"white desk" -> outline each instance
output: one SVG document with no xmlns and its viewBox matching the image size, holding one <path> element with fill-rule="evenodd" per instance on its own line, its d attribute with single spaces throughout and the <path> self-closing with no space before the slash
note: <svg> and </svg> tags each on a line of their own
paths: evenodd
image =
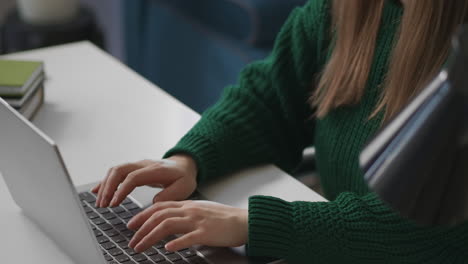
<svg viewBox="0 0 468 264">
<path fill-rule="evenodd" d="M 102 179 L 109 167 L 125 162 L 147 158 L 159 158 L 183 136 L 199 118 L 199 115 L 113 58 L 86 41 L 74 44 L 3 56 L 11 59 L 44 60 L 47 77 L 45 103 L 34 119 L 34 123 L 57 143 L 75 185 L 79 185 Z M 21 212 L 20 208 L 13 202 L 1 176 L 0 178 L 0 225 L 2 229 L 2 242 L 0 242 L 0 253 L 3 263 L 35 263 L 64 264 L 73 262 L 63 252 L 28 219 Z M 242 172 L 201 189 L 202 193 L 209 199 L 239 207 L 246 207 L 248 197 L 255 194 L 273 195 L 288 200 L 324 201 L 323 198 L 272 165 Z"/>
</svg>

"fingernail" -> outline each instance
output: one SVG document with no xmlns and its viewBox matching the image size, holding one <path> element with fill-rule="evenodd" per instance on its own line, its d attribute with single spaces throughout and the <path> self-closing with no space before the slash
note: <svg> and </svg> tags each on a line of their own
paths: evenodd
<svg viewBox="0 0 468 264">
<path fill-rule="evenodd" d="M 140 253 L 143 251 L 141 250 L 142 246 L 143 245 L 139 244 L 135 246 L 134 249 L 135 252 Z"/>
<path fill-rule="evenodd" d="M 115 204 L 117 200 L 115 196 L 111 201 L 110 204 L 111 207 L 115 207 L 117 205 Z"/>
</svg>

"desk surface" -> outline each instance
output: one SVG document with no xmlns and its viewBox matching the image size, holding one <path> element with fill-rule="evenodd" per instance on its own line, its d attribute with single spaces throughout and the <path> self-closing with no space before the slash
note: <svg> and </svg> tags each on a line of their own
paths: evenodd
<svg viewBox="0 0 468 264">
<path fill-rule="evenodd" d="M 149 158 L 158 159 L 184 135 L 195 123 L 199 119 L 199 115 L 107 54 L 86 41 L 73 44 L 8 55 L 2 58 L 33 60 L 44 60 L 47 79 L 45 84 L 46 94 L 45 102 L 35 118 L 33 123 L 54 140 L 58 145 L 73 181 L 78 185 L 100 180 L 110 167 L 121 163 Z M 3 240 L 0 244 L 0 254 L 4 263 L 73 263 L 70 259 L 22 213 L 19 207 L 13 202 L 2 178 L 0 176 L 0 223 Z M 202 188 L 201 192 L 209 199 L 239 207 L 246 207 L 248 197 L 255 194 L 273 195 L 288 200 L 324 201 L 324 199 L 274 166 L 266 166 L 241 172 Z"/>
</svg>

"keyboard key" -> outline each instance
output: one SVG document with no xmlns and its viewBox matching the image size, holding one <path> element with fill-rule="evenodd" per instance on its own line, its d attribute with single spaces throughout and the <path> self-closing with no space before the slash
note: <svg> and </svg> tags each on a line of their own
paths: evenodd
<svg viewBox="0 0 468 264">
<path fill-rule="evenodd" d="M 130 230 L 128 230 L 123 232 L 122 231 L 122 235 L 123 235 L 128 238 L 134 237 L 132 236 L 136 233 Z"/>
<path fill-rule="evenodd" d="M 161 262 L 166 260 L 167 259 L 163 256 L 159 254 L 155 255 L 150 256 L 151 259 L 157 263 Z"/>
<path fill-rule="evenodd" d="M 80 199 L 83 200 L 87 201 L 89 203 L 94 203 L 96 200 L 93 194 L 92 194 L 88 192 L 84 192 L 79 194 Z"/>
<path fill-rule="evenodd" d="M 104 214 L 102 214 L 102 217 L 107 220 L 110 220 L 116 218 L 116 215 L 113 213 L 109 213 L 111 212 Z"/>
<path fill-rule="evenodd" d="M 140 264 L 153 264 L 155 263 L 149 260 L 145 260 L 145 261 L 140 262 Z"/>
<path fill-rule="evenodd" d="M 109 242 L 109 239 L 108 238 L 104 236 L 101 236 L 97 238 L 98 243 L 101 244 L 108 242 Z"/>
<path fill-rule="evenodd" d="M 93 230 L 95 237 L 99 237 L 103 235 L 101 231 L 97 230 Z"/>
<path fill-rule="evenodd" d="M 137 254 L 131 257 L 133 258 L 133 259 L 138 262 L 143 262 L 141 261 L 147 260 L 147 257 L 142 254 Z"/>
<path fill-rule="evenodd" d="M 159 249 L 164 248 L 165 244 L 165 241 L 160 241 L 158 242 L 154 245 L 157 249 Z"/>
<path fill-rule="evenodd" d="M 114 248 L 108 251 L 110 255 L 115 256 L 113 257 L 117 256 L 121 254 L 123 254 L 122 250 L 121 250 L 118 248 Z"/>
<path fill-rule="evenodd" d="M 100 218 L 96 218 L 91 220 L 93 221 L 92 222 L 96 225 L 101 225 L 106 223 L 106 221 L 104 219 Z"/>
<path fill-rule="evenodd" d="M 174 254 L 170 254 L 166 256 L 170 261 L 174 262 L 180 260 L 181 260 L 180 254 L 179 256 L 177 253 L 172 253 Z"/>
<path fill-rule="evenodd" d="M 125 231 L 129 230 L 128 229 L 125 224 L 117 224 L 119 225 L 115 225 L 114 228 L 121 232 Z"/>
<path fill-rule="evenodd" d="M 135 249 L 129 248 L 128 248 L 125 250 L 128 255 L 132 256 L 138 254 L 133 250 Z"/>
<path fill-rule="evenodd" d="M 132 215 L 137 215 L 139 213 L 143 211 L 143 209 L 139 208 L 135 209 L 130 210 L 130 213 L 134 214 Z"/>
<path fill-rule="evenodd" d="M 108 261 L 114 260 L 113 259 L 110 255 L 106 254 L 104 254 L 104 256 L 107 262 Z"/>
<path fill-rule="evenodd" d="M 168 255 L 174 253 L 172 252 L 167 250 L 163 247 L 164 248 L 160 248 L 159 250 L 161 254 Z"/>
<path fill-rule="evenodd" d="M 179 261 L 175 261 L 174 264 L 189 264 L 187 261 L 183 260 L 177 260 Z"/>
<path fill-rule="evenodd" d="M 116 242 L 117 243 L 119 243 L 127 241 L 127 239 L 120 235 L 116 235 L 118 236 L 112 237 L 112 240 Z"/>
<path fill-rule="evenodd" d="M 114 213 L 118 214 L 127 211 L 121 206 L 117 206 L 119 207 L 111 208 L 111 209 Z"/>
<path fill-rule="evenodd" d="M 155 248 L 150 248 L 145 251 L 144 252 L 147 256 L 151 256 L 159 253 L 158 252 Z"/>
<path fill-rule="evenodd" d="M 120 264 L 118 262 L 111 260 L 113 261 L 109 261 L 108 264 Z"/>
<path fill-rule="evenodd" d="M 106 223 L 107 224 L 103 224 L 98 227 L 103 231 L 106 231 L 112 229 L 112 226 Z"/>
<path fill-rule="evenodd" d="M 132 218 L 128 218 L 126 219 L 122 219 L 123 223 L 126 225 L 129 223 Z"/>
<path fill-rule="evenodd" d="M 106 242 L 108 243 L 101 244 L 101 245 L 104 249 L 109 250 L 117 247 L 116 246 L 115 244 L 111 242 Z"/>
<path fill-rule="evenodd" d="M 122 224 L 123 223 L 120 219 L 116 218 L 109 221 L 110 224 L 115 226 L 116 225 Z"/>
<path fill-rule="evenodd" d="M 119 235 L 119 232 L 114 229 L 110 229 L 110 230 L 105 231 L 106 235 L 110 236 L 108 237 L 113 237 Z"/>
<path fill-rule="evenodd" d="M 125 250 L 129 248 L 128 245 L 128 241 L 124 241 L 122 242 L 118 242 L 119 246 L 123 249 Z"/>
<path fill-rule="evenodd" d="M 94 219 L 99 217 L 99 215 L 93 212 L 89 213 L 87 215 L 89 219 Z"/>
<path fill-rule="evenodd" d="M 126 255 L 124 254 L 120 254 L 122 255 L 119 255 L 115 257 L 118 262 L 121 263 L 126 263 L 124 264 L 132 263 L 132 264 L 135 262 L 129 260 L 131 259 Z M 130 262 L 125 262 L 128 261 Z"/>
<path fill-rule="evenodd" d="M 93 212 L 93 211 L 89 206 L 85 205 L 83 206 L 85 213 L 89 213 Z"/>
<path fill-rule="evenodd" d="M 139 206 L 133 203 L 128 203 L 130 204 L 125 204 L 124 206 L 127 210 L 131 210 L 139 208 Z"/>
<path fill-rule="evenodd" d="M 188 258 L 192 257 L 197 255 L 196 252 L 190 249 L 186 249 L 184 250 L 183 250 L 179 252 L 183 257 Z"/>
<path fill-rule="evenodd" d="M 99 208 L 95 210 L 97 211 L 97 212 L 101 214 L 109 213 L 111 211 L 107 208 Z"/>
<path fill-rule="evenodd" d="M 123 202 L 121 203 L 124 205 L 128 204 L 133 203 L 129 198 L 125 198 Z"/>
<path fill-rule="evenodd" d="M 124 219 L 129 219 L 133 217 L 133 215 L 129 212 L 122 212 L 124 213 L 120 213 L 119 216 Z"/>
</svg>

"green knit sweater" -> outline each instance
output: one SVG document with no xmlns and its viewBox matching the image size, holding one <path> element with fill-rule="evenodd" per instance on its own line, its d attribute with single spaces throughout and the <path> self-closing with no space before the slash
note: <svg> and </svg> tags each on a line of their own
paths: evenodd
<svg viewBox="0 0 468 264">
<path fill-rule="evenodd" d="M 230 172 L 254 165 L 272 163 L 287 171 L 292 170 L 299 163 L 304 147 L 314 144 L 316 148 L 317 164 L 325 194 L 331 202 L 286 202 L 276 198 L 259 196 L 251 197 L 249 203 L 249 230 L 248 253 L 253 256 L 268 256 L 284 258 L 290 263 L 392 263 L 468 263 L 468 224 L 454 228 L 440 227 L 420 227 L 399 216 L 385 205 L 367 188 L 358 164 L 358 156 L 366 141 L 374 135 L 380 124 L 380 117 L 368 122 L 368 117 L 374 108 L 380 92 L 379 87 L 387 70 L 388 59 L 403 10 L 397 2 L 388 0 L 385 7 L 376 47 L 374 60 L 365 94 L 359 104 L 334 110 L 323 119 L 315 120 L 307 100 L 311 93 L 316 74 L 320 72 L 330 55 L 330 0 L 310 0 L 304 7 L 296 9 L 290 16 L 277 38 L 273 52 L 266 59 L 250 64 L 242 71 L 237 84 L 226 88 L 222 98 L 212 107 L 204 113 L 201 119 L 165 157 L 181 152 L 191 155 L 199 165 L 199 182 L 222 176 Z"/>
</svg>

